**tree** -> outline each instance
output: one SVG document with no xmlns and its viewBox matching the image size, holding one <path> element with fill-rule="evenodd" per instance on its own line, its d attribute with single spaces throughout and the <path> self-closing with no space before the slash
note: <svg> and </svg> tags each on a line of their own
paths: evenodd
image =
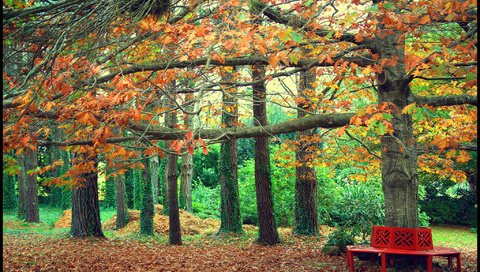
<svg viewBox="0 0 480 272">
<path fill-rule="evenodd" d="M 303 2 L 253 1 L 244 3 L 237 1 L 193 2 L 189 5 L 162 5 L 169 8 L 172 16 L 145 12 L 153 10 L 151 1 L 121 6 L 106 0 L 81 2 L 71 1 L 19 8 L 7 3 L 3 12 L 5 44 L 11 44 L 4 56 L 7 66 L 17 59 L 25 60 L 27 70 L 3 75 L 5 86 L 3 99 L 4 133 L 4 153 L 30 145 L 55 146 L 82 146 L 77 151 L 86 152 L 85 146 L 95 146 L 94 154 L 113 153 L 126 160 L 139 158 L 134 151 L 145 139 L 154 144 L 159 141 L 170 140 L 182 148 L 188 133 L 198 149 L 201 138 L 209 143 L 240 138 L 263 137 L 317 128 L 326 128 L 324 158 L 331 154 L 341 154 L 346 147 L 338 143 L 338 139 L 358 142 L 362 146 L 349 155 L 353 159 L 381 168 L 386 208 L 386 224 L 403 227 L 417 227 L 417 167 L 432 169 L 443 167 L 428 162 L 445 158 L 448 163 L 469 161 L 468 150 L 476 150 L 476 104 L 476 5 L 470 1 L 307 1 Z M 317 92 L 305 97 L 319 113 L 276 124 L 222 128 L 218 122 L 222 109 L 213 97 L 223 86 L 240 87 L 237 96 L 242 109 L 249 108 L 251 97 L 248 87 L 266 81 L 281 80 L 318 66 L 315 86 L 320 89 L 331 87 L 327 96 Z M 154 120 L 155 116 L 183 110 L 188 103 L 180 98 L 187 93 L 194 93 L 201 106 L 202 123 L 196 132 L 180 126 L 169 127 Z M 221 66 L 246 66 L 264 65 L 268 72 L 260 78 L 241 77 L 223 83 L 218 76 Z M 287 84 L 274 87 L 269 93 L 282 97 L 275 102 L 287 108 L 296 108 L 295 99 L 299 99 Z M 54 120 L 67 136 L 63 141 L 53 141 L 48 138 L 50 124 L 44 120 Z M 160 100 L 159 96 L 173 98 L 172 103 L 165 107 L 145 107 Z M 465 179 L 466 175 L 452 169 L 445 170 L 443 174 L 458 180 Z M 86 18 L 83 11 L 86 4 L 94 8 Z M 110 126 L 120 126 L 121 132 L 111 133 Z M 460 128 L 447 132 L 440 126 Z M 146 152 L 163 153 L 153 147 Z M 332 155 L 332 161 L 346 158 Z M 258 11 L 256 17 L 250 14 L 252 9 Z M 126 145 L 133 140 L 135 147 Z M 180 84 L 169 85 L 174 80 Z"/>
<path fill-rule="evenodd" d="M 133 185 L 134 185 L 133 192 L 133 209 L 137 210 L 141 210 L 142 206 L 144 180 L 143 171 L 134 168 L 133 173 L 134 180 Z"/>
<path fill-rule="evenodd" d="M 115 186 L 116 208 L 117 213 L 116 214 L 116 229 L 120 229 L 122 228 L 128 223 L 129 219 L 128 214 L 128 210 L 126 198 L 125 186 L 124 177 L 119 173 L 117 173 L 114 177 Z"/>
<path fill-rule="evenodd" d="M 168 212 L 170 229 L 169 230 L 169 243 L 172 245 L 178 245 L 182 244 L 181 237 L 180 223 L 179 208 L 178 200 L 177 167 L 177 157 L 173 150 L 169 150 L 170 152 L 167 156 L 167 161 L 165 173 L 166 178 L 165 179 L 167 201 L 164 202 L 169 204 L 164 205 L 164 212 L 167 211 Z M 175 111 L 173 111 L 165 115 L 165 122 L 166 126 L 171 128 L 174 127 L 177 121 L 177 116 Z M 174 142 L 167 142 L 165 146 L 169 146 L 172 149 Z M 170 105 L 174 102 L 170 100 Z"/>
<path fill-rule="evenodd" d="M 127 208 L 132 209 L 134 208 L 134 199 L 133 195 L 134 187 L 134 170 L 132 169 L 130 169 L 126 172 L 125 177 L 125 188 L 126 194 L 125 194 L 127 206 Z"/>
<path fill-rule="evenodd" d="M 26 181 L 25 169 L 24 158 L 24 153 L 22 152 L 21 154 L 17 153 L 16 156 L 17 162 L 19 167 L 18 176 L 17 174 L 18 186 L 18 210 L 17 217 L 20 219 L 25 219 L 25 207 Z"/>
<path fill-rule="evenodd" d="M 255 137 L 255 184 L 257 203 L 257 210 L 259 226 L 259 231 L 258 244 L 274 245 L 280 242 L 277 229 L 274 215 L 273 204 L 270 163 L 268 143 L 268 137 Z M 260 82 L 253 85 L 253 110 L 254 122 L 256 126 L 263 126 L 267 125 L 266 112 L 266 105 L 265 101 L 266 93 L 264 82 L 260 80 Z M 265 76 L 265 68 L 261 66 L 254 66 L 252 69 L 253 80 L 263 79 Z"/>
<path fill-rule="evenodd" d="M 15 182 L 15 176 L 11 175 L 5 171 L 6 165 L 4 161 L 3 173 L 2 194 L 2 206 L 4 211 L 9 210 L 14 210 L 17 206 L 17 199 L 15 189 L 16 180 Z"/>
<path fill-rule="evenodd" d="M 25 192 L 25 220 L 28 222 L 40 222 L 39 214 L 38 191 L 37 176 L 36 172 L 37 164 L 37 154 L 36 150 L 31 149 L 27 149 L 25 159 L 25 171 L 26 175 Z"/>
<path fill-rule="evenodd" d="M 140 234 L 147 235 L 154 235 L 153 228 L 154 207 L 152 191 L 151 176 L 149 162 L 149 158 L 145 157 L 143 160 L 143 165 L 144 167 L 142 172 L 143 176 L 142 204 L 140 216 Z"/>
<path fill-rule="evenodd" d="M 315 134 L 315 129 L 297 132 L 298 147 L 296 151 L 296 161 L 300 164 L 296 168 L 295 199 L 295 218 L 294 233 L 301 235 L 318 235 L 318 225 L 316 201 L 317 181 L 316 173 L 312 163 L 314 159 L 315 155 L 317 141 L 312 140 Z M 300 72 L 299 91 L 305 97 L 305 93 L 315 89 L 312 85 L 315 81 L 315 71 L 304 72 Z M 307 103 L 302 105 L 297 111 L 298 118 L 304 117 L 308 113 L 313 111 L 308 104 L 308 100 L 301 100 Z"/>
<path fill-rule="evenodd" d="M 160 175 L 159 170 L 159 160 L 158 156 L 153 156 L 151 160 L 151 175 L 153 190 L 153 202 L 154 204 L 158 204 L 159 202 L 159 192 L 160 194 L 159 185 L 159 179 Z"/>
<path fill-rule="evenodd" d="M 96 172 L 98 164 L 97 158 L 93 158 L 91 161 L 81 162 L 84 171 L 81 175 L 80 183 L 72 191 L 72 215 L 71 230 L 70 232 L 73 237 L 83 238 L 84 237 L 94 237 L 105 238 L 101 228 L 100 213 L 98 194 L 98 175 Z"/>
<path fill-rule="evenodd" d="M 107 171 L 106 173 L 107 177 L 105 181 L 105 189 L 104 206 L 107 208 L 111 208 L 116 207 L 116 194 L 115 190 L 116 186 L 115 184 L 115 180 L 112 174 L 112 169 L 108 167 L 107 166 Z"/>
<path fill-rule="evenodd" d="M 183 153 L 181 157 L 182 161 L 181 168 L 180 191 L 181 192 L 180 197 L 180 208 L 184 209 L 192 213 L 192 189 L 193 167 L 193 148 Z M 194 129 L 193 126 L 193 119 L 192 121 L 193 115 L 187 114 L 184 121 L 185 126 L 188 128 Z M 192 100 L 194 96 L 190 95 L 186 95 L 186 100 Z M 192 105 L 185 108 L 186 111 L 190 111 L 193 109 Z"/>
<path fill-rule="evenodd" d="M 219 181 L 221 188 L 221 224 L 218 233 L 226 233 L 230 232 L 237 233 L 243 233 L 240 211 L 240 206 L 238 182 L 238 162 L 237 139 L 231 139 L 221 143 L 219 163 L 220 174 Z M 225 127 L 234 127 L 238 122 L 238 107 L 235 88 L 225 90 L 222 96 L 222 124 L 225 124 Z M 226 72 L 225 79 L 228 81 L 235 70 L 233 67 L 232 72 L 228 71 Z"/>
</svg>

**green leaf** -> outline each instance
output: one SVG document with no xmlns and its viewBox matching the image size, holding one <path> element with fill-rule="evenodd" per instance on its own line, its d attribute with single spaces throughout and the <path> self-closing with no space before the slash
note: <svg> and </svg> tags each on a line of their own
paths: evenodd
<svg viewBox="0 0 480 272">
<path fill-rule="evenodd" d="M 382 116 L 383 119 L 389 121 L 391 121 L 393 119 L 393 115 L 388 113 L 383 113 Z"/>
<path fill-rule="evenodd" d="M 303 39 L 302 35 L 299 34 L 292 31 L 291 33 L 290 31 L 290 35 L 295 42 L 301 43 L 303 40 Z"/>
<path fill-rule="evenodd" d="M 384 8 L 390 10 L 394 10 L 396 8 L 394 4 L 389 2 L 388 2 L 384 4 Z"/>
</svg>

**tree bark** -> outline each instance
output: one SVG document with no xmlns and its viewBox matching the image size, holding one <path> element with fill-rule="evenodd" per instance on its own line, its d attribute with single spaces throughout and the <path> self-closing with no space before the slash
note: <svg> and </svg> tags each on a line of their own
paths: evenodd
<svg viewBox="0 0 480 272">
<path fill-rule="evenodd" d="M 126 203 L 126 199 L 125 186 L 123 178 L 123 176 L 117 173 L 117 174 L 114 178 L 115 186 L 116 208 L 117 215 L 116 216 L 116 229 L 120 229 L 124 227 L 128 222 L 129 218 L 128 217 L 128 211 Z"/>
<path fill-rule="evenodd" d="M 392 29 L 381 31 L 382 37 L 376 39 L 376 50 L 379 54 L 381 59 L 395 59 L 398 63 L 384 68 L 382 73 L 377 74 L 377 78 L 379 98 L 379 103 L 392 103 L 391 110 L 394 116 L 392 120 L 394 131 L 392 135 L 384 135 L 381 140 L 382 150 L 382 184 L 385 200 L 385 225 L 390 226 L 415 228 L 419 226 L 418 215 L 418 185 L 416 139 L 413 134 L 412 119 L 410 115 L 401 113 L 402 109 L 407 105 L 412 98 L 408 84 L 409 80 L 406 75 L 404 59 L 404 50 L 405 42 L 402 33 Z M 391 34 L 386 34 L 387 30 Z"/>
<path fill-rule="evenodd" d="M 158 204 L 159 202 L 159 159 L 157 155 L 156 155 L 152 157 L 151 162 L 151 175 L 153 191 L 153 202 L 154 204 Z"/>
<path fill-rule="evenodd" d="M 181 199 L 180 207 L 192 213 L 192 188 L 193 166 L 193 154 L 182 154 L 181 178 L 181 189 L 180 187 L 181 194 L 180 201 Z"/>
<path fill-rule="evenodd" d="M 221 146 L 219 162 L 220 166 L 219 167 L 220 172 L 219 183 L 221 187 L 221 224 L 218 233 L 243 233 L 240 211 L 240 205 L 238 183 L 238 160 L 237 139 L 231 139 L 222 142 Z M 230 128 L 235 126 L 238 122 L 238 102 L 236 96 L 236 89 L 232 88 L 233 89 L 227 89 L 223 94 L 222 124 Z M 231 75 L 227 73 L 226 80 L 231 80 Z"/>
<path fill-rule="evenodd" d="M 297 132 L 298 148 L 296 152 L 296 160 L 301 164 L 296 167 L 295 203 L 295 218 L 294 233 L 298 235 L 318 235 L 318 225 L 316 199 L 317 183 L 316 171 L 311 163 L 314 159 L 316 147 L 314 142 L 309 137 L 315 134 L 315 129 Z M 307 89 L 314 90 L 312 83 L 315 82 L 315 74 L 308 72 L 301 72 L 299 84 L 299 93 L 302 97 Z M 304 105 L 298 109 L 297 115 L 299 119 L 306 115 L 306 110 L 309 110 L 311 105 Z"/>
<path fill-rule="evenodd" d="M 270 160 L 269 156 L 268 137 L 255 137 L 255 183 L 257 203 L 257 209 L 259 225 L 259 234 L 258 243 L 266 245 L 272 245 L 280 243 L 274 215 L 271 179 Z M 263 126 L 267 125 L 266 106 L 266 89 L 263 81 L 253 85 L 253 104 L 254 126 Z M 252 73 L 254 81 L 265 78 L 265 68 L 262 66 L 254 66 Z"/>
<path fill-rule="evenodd" d="M 89 173 L 81 175 L 85 180 L 83 186 L 72 189 L 72 212 L 71 235 L 78 238 L 91 237 L 97 237 L 104 238 L 104 236 L 101 227 L 99 202 L 98 197 L 98 176 L 96 172 Z M 95 161 L 95 166 L 96 168 L 99 162 Z"/>
<path fill-rule="evenodd" d="M 143 159 L 144 168 L 143 171 L 143 187 L 142 206 L 140 216 L 140 234 L 145 235 L 154 235 L 153 228 L 153 224 L 154 208 L 152 191 L 151 180 L 151 176 L 149 164 L 149 160 L 147 157 Z"/>
<path fill-rule="evenodd" d="M 27 149 L 26 152 L 25 167 L 26 175 L 25 198 L 25 220 L 28 222 L 40 222 L 39 214 L 38 193 L 37 174 L 35 173 L 37 166 L 37 151 L 35 150 Z"/>
<path fill-rule="evenodd" d="M 20 219 L 25 219 L 25 205 L 26 183 L 25 165 L 24 161 L 24 152 L 21 153 L 16 155 L 17 159 L 17 162 L 19 166 L 18 181 L 18 210 L 17 217 Z"/>
<path fill-rule="evenodd" d="M 169 226 L 170 226 L 169 233 L 169 243 L 172 245 L 182 245 L 181 234 L 179 212 L 178 194 L 177 173 L 177 167 L 176 165 L 177 155 L 170 153 L 167 156 L 166 172 L 167 180 L 168 204 Z M 167 127 L 173 128 L 177 122 L 176 111 L 171 112 L 166 114 L 165 119 Z M 167 144 L 168 149 L 171 145 L 170 140 Z M 174 101 L 169 101 L 171 107 Z M 169 151 L 174 152 L 173 149 Z"/>
</svg>

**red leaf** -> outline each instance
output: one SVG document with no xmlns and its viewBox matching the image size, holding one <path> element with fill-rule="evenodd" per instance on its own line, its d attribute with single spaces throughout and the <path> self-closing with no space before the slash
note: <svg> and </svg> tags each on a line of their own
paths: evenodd
<svg viewBox="0 0 480 272">
<path fill-rule="evenodd" d="M 202 152 L 205 156 L 206 155 L 208 154 L 208 150 L 206 146 L 202 148 Z"/>
<path fill-rule="evenodd" d="M 193 134 L 192 131 L 188 131 L 190 132 L 187 132 L 185 136 L 187 140 L 191 141 L 192 139 Z"/>
<path fill-rule="evenodd" d="M 194 150 L 193 146 L 189 144 L 188 146 L 187 144 L 188 153 L 193 155 L 194 151 Z"/>
</svg>

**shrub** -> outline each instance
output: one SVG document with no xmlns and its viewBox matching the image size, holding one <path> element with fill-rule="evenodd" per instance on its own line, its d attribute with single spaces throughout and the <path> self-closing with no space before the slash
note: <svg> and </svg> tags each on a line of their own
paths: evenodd
<svg viewBox="0 0 480 272">
<path fill-rule="evenodd" d="M 447 224 L 462 225 L 476 227 L 477 225 L 477 212 L 475 206 L 477 200 L 476 198 L 476 194 L 463 187 L 463 184 L 457 184 L 452 181 L 423 173 L 421 176 L 421 182 L 425 189 L 425 197 L 419 199 L 419 204 L 426 213 L 431 219 L 431 224 Z"/>
<path fill-rule="evenodd" d="M 194 188 L 192 191 L 192 209 L 195 214 L 202 218 L 220 218 L 220 185 L 213 188 L 208 187 L 204 185 L 198 181 L 194 181 Z"/>
</svg>

